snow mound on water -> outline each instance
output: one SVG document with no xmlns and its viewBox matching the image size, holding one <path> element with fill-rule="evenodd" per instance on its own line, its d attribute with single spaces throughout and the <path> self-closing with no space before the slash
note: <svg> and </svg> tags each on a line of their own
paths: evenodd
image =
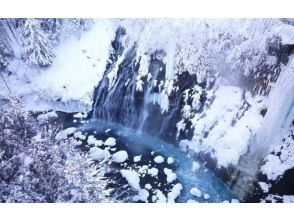
<svg viewBox="0 0 294 220">
<path fill-rule="evenodd" d="M 180 195 L 181 189 L 182 191 L 183 187 L 180 183 L 177 183 L 177 184 L 173 186 L 172 190 L 168 193 L 168 202 L 170 203 L 174 203 L 176 198 Z"/>
<path fill-rule="evenodd" d="M 93 160 L 100 161 L 110 158 L 111 155 L 110 154 L 108 151 L 109 150 L 103 150 L 97 147 L 92 147 L 94 148 L 91 148 L 89 152 L 90 156 L 91 159 Z"/>
<path fill-rule="evenodd" d="M 148 202 L 149 192 L 145 189 L 140 189 L 138 193 L 139 194 L 133 197 L 135 198 L 132 198 L 136 201 L 139 201 Z"/>
<path fill-rule="evenodd" d="M 157 163 L 163 163 L 164 162 L 164 158 L 163 157 L 159 155 L 160 156 L 156 156 L 154 159 L 154 162 Z"/>
<path fill-rule="evenodd" d="M 174 163 L 174 159 L 172 157 L 168 157 L 167 159 L 167 163 L 170 164 Z"/>
<path fill-rule="evenodd" d="M 119 151 L 115 153 L 112 155 L 112 161 L 116 163 L 121 163 L 125 162 L 128 158 L 128 153 L 125 151 Z"/>
<path fill-rule="evenodd" d="M 135 190 L 139 191 L 140 189 L 140 180 L 139 175 L 136 171 L 130 170 L 126 170 L 122 169 L 124 170 L 120 170 L 121 175 L 125 178 L 130 186 Z"/>
<path fill-rule="evenodd" d="M 105 145 L 110 146 L 115 146 L 116 144 L 116 139 L 112 137 L 109 137 L 104 143 Z"/>
<path fill-rule="evenodd" d="M 138 155 L 140 156 L 134 156 L 133 160 L 135 163 L 140 161 L 142 156 L 143 155 Z"/>
<path fill-rule="evenodd" d="M 165 168 L 164 167 L 164 172 L 167 177 L 167 182 L 170 183 L 174 181 L 174 179 L 175 181 L 177 177 L 176 173 L 174 173 L 171 169 Z"/>
<path fill-rule="evenodd" d="M 65 139 L 70 135 L 76 132 L 76 128 L 75 127 L 71 127 L 69 128 L 68 128 L 59 132 L 55 137 L 56 140 L 61 140 Z"/>
</svg>

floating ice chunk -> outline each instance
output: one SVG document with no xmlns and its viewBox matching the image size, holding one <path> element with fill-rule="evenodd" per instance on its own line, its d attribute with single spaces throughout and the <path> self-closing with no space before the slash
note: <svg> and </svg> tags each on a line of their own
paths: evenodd
<svg viewBox="0 0 294 220">
<path fill-rule="evenodd" d="M 154 155 L 155 152 L 153 151 L 151 151 L 151 155 Z"/>
<path fill-rule="evenodd" d="M 156 168 L 150 168 L 152 169 L 148 169 L 148 174 L 149 174 L 154 177 L 158 175 L 158 169 Z"/>
<path fill-rule="evenodd" d="M 163 157 L 159 155 L 160 156 L 156 156 L 154 159 L 154 162 L 157 163 L 163 163 L 164 162 L 164 158 Z"/>
<path fill-rule="evenodd" d="M 194 161 L 192 164 L 192 171 L 194 172 L 200 168 L 200 164 L 199 163 Z"/>
<path fill-rule="evenodd" d="M 109 150 L 103 150 L 97 147 L 92 147 L 94 148 L 91 148 L 89 152 L 90 156 L 90 157 L 92 160 L 101 161 L 107 159 L 109 159 L 111 155 L 110 154 L 108 151 Z"/>
<path fill-rule="evenodd" d="M 133 160 L 135 163 L 140 161 L 142 156 L 140 155 L 138 156 L 134 156 Z"/>
<path fill-rule="evenodd" d="M 204 194 L 204 199 L 209 199 L 210 197 L 210 195 L 208 194 Z"/>
<path fill-rule="evenodd" d="M 170 183 L 174 181 L 174 179 L 175 181 L 177 177 L 176 173 L 174 173 L 171 169 L 165 168 L 164 167 L 164 172 L 167 177 L 167 182 Z"/>
<path fill-rule="evenodd" d="M 77 139 L 84 140 L 86 140 L 86 136 L 81 133 L 83 132 L 79 131 L 74 133 L 74 137 Z"/>
<path fill-rule="evenodd" d="M 42 114 L 38 115 L 37 118 L 38 121 L 46 121 L 52 119 L 57 119 L 58 117 L 57 113 L 52 111 L 44 114 Z"/>
<path fill-rule="evenodd" d="M 112 137 L 109 137 L 104 143 L 105 145 L 110 146 L 115 146 L 116 144 L 116 139 Z"/>
<path fill-rule="evenodd" d="M 183 188 L 183 186 L 179 183 L 177 183 L 177 184 L 173 186 L 172 190 L 168 193 L 168 202 L 171 203 L 175 202 L 175 199 L 179 196 L 181 191 Z"/>
<path fill-rule="evenodd" d="M 112 157 L 112 161 L 116 163 L 121 163 L 125 162 L 128 158 L 128 154 L 127 152 L 122 150 L 123 151 L 119 151 L 113 154 Z"/>
<path fill-rule="evenodd" d="M 57 133 L 55 137 L 56 140 L 61 140 L 65 139 L 70 135 L 76 132 L 76 128 L 75 127 L 71 127 L 69 128 L 68 128 Z"/>
<path fill-rule="evenodd" d="M 200 190 L 196 187 L 194 187 L 190 189 L 190 193 L 195 196 L 200 197 L 201 197 L 202 193 L 201 194 L 201 190 Z"/>
<path fill-rule="evenodd" d="M 167 159 L 167 163 L 170 164 L 174 163 L 174 159 L 172 157 L 168 157 Z"/>
<path fill-rule="evenodd" d="M 86 118 L 87 118 L 88 114 L 86 113 L 82 114 L 84 113 L 78 112 L 80 113 L 76 113 L 76 114 L 72 116 L 75 118 L 81 119 Z"/>
<path fill-rule="evenodd" d="M 149 184 L 145 184 L 145 188 L 149 190 L 153 189 L 152 188 L 152 186 L 148 183 Z"/>
<path fill-rule="evenodd" d="M 106 128 L 105 133 L 107 133 L 111 131 L 110 127 L 109 129 L 107 129 Z"/>
<path fill-rule="evenodd" d="M 121 170 L 120 172 L 122 176 L 126 179 L 129 185 L 134 189 L 138 191 L 140 190 L 140 181 L 139 174 L 136 172 L 132 170 Z"/>
</svg>

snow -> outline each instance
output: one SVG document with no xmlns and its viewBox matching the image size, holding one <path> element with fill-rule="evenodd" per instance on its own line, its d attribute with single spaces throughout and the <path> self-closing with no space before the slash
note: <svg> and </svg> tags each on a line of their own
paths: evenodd
<svg viewBox="0 0 294 220">
<path fill-rule="evenodd" d="M 82 119 L 87 118 L 88 114 L 86 113 L 84 113 L 84 114 L 80 112 L 73 115 L 74 118 Z"/>
<path fill-rule="evenodd" d="M 158 169 L 153 167 L 153 168 L 148 169 L 148 174 L 149 174 L 154 177 L 158 175 Z"/>
<path fill-rule="evenodd" d="M 116 141 L 115 138 L 111 137 L 109 137 L 104 143 L 105 145 L 110 146 L 115 146 L 116 145 Z"/>
<path fill-rule="evenodd" d="M 86 136 L 81 133 L 83 132 L 79 131 L 74 133 L 74 137 L 77 139 L 84 140 L 86 140 Z"/>
<path fill-rule="evenodd" d="M 155 192 L 155 195 L 152 196 L 152 201 L 156 203 L 166 203 L 167 201 L 167 199 L 165 195 L 159 190 L 157 189 L 153 192 Z"/>
<path fill-rule="evenodd" d="M 74 127 L 70 127 L 57 133 L 55 137 L 56 140 L 61 140 L 65 139 L 70 135 L 76 132 L 77 129 Z"/>
<path fill-rule="evenodd" d="M 193 160 L 192 166 L 192 170 L 191 168 L 192 172 L 194 172 L 200 168 L 200 164 L 198 162 L 194 161 Z"/>
<path fill-rule="evenodd" d="M 174 159 L 172 157 L 168 157 L 167 159 L 167 163 L 170 164 L 174 163 Z"/>
<path fill-rule="evenodd" d="M 174 173 L 171 169 L 165 168 L 164 167 L 164 172 L 167 177 L 167 182 L 170 183 L 177 179 L 177 177 L 176 173 Z"/>
<path fill-rule="evenodd" d="M 148 202 L 149 192 L 145 189 L 140 189 L 138 193 L 139 194 L 135 196 L 134 199 L 136 201 L 140 200 L 138 201 Z"/>
<path fill-rule="evenodd" d="M 134 156 L 133 160 L 135 163 L 140 161 L 142 156 L 143 155 L 138 155 L 140 156 Z"/>
<path fill-rule="evenodd" d="M 36 90 L 44 90 L 53 97 L 60 97 L 63 102 L 71 99 L 75 100 L 79 100 L 91 105 L 92 101 L 91 97 L 95 86 L 96 86 L 102 77 L 108 59 L 111 40 L 114 36 L 114 32 L 112 26 L 108 20 L 99 19 L 95 23 L 91 30 L 82 34 L 81 38 L 72 37 L 61 44 L 55 51 L 56 57 L 51 67 L 40 75 L 36 81 Z"/>
<path fill-rule="evenodd" d="M 190 193 L 195 196 L 200 197 L 201 197 L 202 193 L 201 190 L 196 187 L 194 187 L 190 189 Z"/>
<path fill-rule="evenodd" d="M 179 196 L 181 191 L 183 188 L 183 186 L 179 183 L 177 183 L 177 184 L 173 186 L 172 190 L 169 192 L 167 196 L 168 196 L 168 202 L 171 203 L 175 202 L 175 199 Z"/>
<path fill-rule="evenodd" d="M 46 112 L 48 113 L 38 115 L 37 118 L 39 121 L 47 121 L 51 119 L 56 119 L 58 118 L 58 114 L 57 116 L 56 112 L 50 111 L 52 112 Z"/>
<path fill-rule="evenodd" d="M 145 184 L 145 188 L 148 190 L 151 190 L 152 188 L 152 186 L 148 183 L 149 184 Z"/>
<path fill-rule="evenodd" d="M 110 154 L 108 151 L 109 150 L 103 150 L 97 147 L 92 147 L 94 148 L 90 148 L 89 154 L 91 159 L 96 161 L 100 161 L 104 160 L 109 159 L 111 155 Z"/>
<path fill-rule="evenodd" d="M 112 161 L 116 163 L 121 163 L 125 162 L 128 158 L 128 154 L 127 152 L 122 150 L 123 151 L 119 151 L 113 154 L 112 157 Z"/>
<path fill-rule="evenodd" d="M 135 190 L 139 191 L 140 189 L 140 180 L 139 175 L 136 171 L 130 170 L 126 170 L 122 169 L 124 170 L 120 170 L 121 175 L 125 178 L 130 186 Z"/>
<path fill-rule="evenodd" d="M 95 145 L 96 139 L 93 135 L 89 135 L 91 136 L 88 136 L 87 143 L 90 145 Z"/>
<path fill-rule="evenodd" d="M 209 199 L 210 197 L 210 195 L 208 194 L 204 194 L 204 199 Z"/>
<path fill-rule="evenodd" d="M 280 143 L 278 143 L 274 149 L 273 153 L 267 155 L 264 160 L 265 161 L 264 165 L 260 169 L 263 174 L 266 174 L 268 179 L 271 180 L 275 180 L 279 177 L 283 175 L 285 171 L 294 167 L 294 141 L 292 137 L 294 134 L 294 130 L 293 128 L 289 128 L 288 132 L 285 133 L 284 138 L 283 136 L 284 141 L 281 140 Z M 279 156 L 277 155 L 280 154 Z"/>
<path fill-rule="evenodd" d="M 259 185 L 263 192 L 266 193 L 268 192 L 271 186 L 271 185 L 264 182 L 258 182 Z"/>
<path fill-rule="evenodd" d="M 159 155 L 154 158 L 154 162 L 159 164 L 164 162 L 164 158 L 161 156 Z"/>
</svg>

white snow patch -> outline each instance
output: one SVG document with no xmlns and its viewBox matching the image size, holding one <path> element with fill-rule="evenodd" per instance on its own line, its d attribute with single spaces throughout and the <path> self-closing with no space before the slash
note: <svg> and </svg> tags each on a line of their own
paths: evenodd
<svg viewBox="0 0 294 220">
<path fill-rule="evenodd" d="M 200 168 L 200 164 L 198 162 L 194 161 L 193 160 L 192 167 L 192 172 L 194 172 Z"/>
<path fill-rule="evenodd" d="M 151 190 L 152 188 L 152 187 L 148 182 L 146 185 L 145 183 L 145 187 L 147 190 Z"/>
<path fill-rule="evenodd" d="M 84 113 L 79 112 L 79 113 L 74 114 L 73 117 L 76 118 L 80 119 L 87 118 L 88 114 L 86 113 L 82 114 Z"/>
<path fill-rule="evenodd" d="M 74 137 L 77 139 L 84 140 L 86 140 L 86 136 L 81 133 L 83 132 L 79 131 L 74 133 Z"/>
<path fill-rule="evenodd" d="M 271 185 L 264 182 L 258 182 L 259 185 L 263 192 L 266 193 L 268 192 L 271 186 Z"/>
<path fill-rule="evenodd" d="M 90 148 L 89 154 L 91 159 L 93 160 L 100 161 L 104 160 L 109 159 L 111 155 L 110 154 L 108 151 L 109 150 L 103 150 L 97 147 L 92 147 L 94 148 Z"/>
<path fill-rule="evenodd" d="M 138 195 L 134 196 L 134 200 L 137 201 L 139 201 L 148 202 L 149 192 L 145 189 L 140 189 L 138 193 Z"/>
<path fill-rule="evenodd" d="M 51 119 L 57 119 L 58 117 L 57 113 L 52 111 L 44 114 L 41 114 L 37 116 L 37 120 L 42 121 L 47 121 Z"/>
<path fill-rule="evenodd" d="M 65 139 L 70 135 L 76 132 L 76 128 L 75 127 L 71 127 L 69 128 L 68 128 L 57 133 L 55 137 L 56 140 L 61 140 Z"/>
</svg>

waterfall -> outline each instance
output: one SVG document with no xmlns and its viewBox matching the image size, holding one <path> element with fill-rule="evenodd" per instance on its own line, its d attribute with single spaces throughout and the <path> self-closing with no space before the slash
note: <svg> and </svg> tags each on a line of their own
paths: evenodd
<svg viewBox="0 0 294 220">
<path fill-rule="evenodd" d="M 256 143 L 257 145 L 256 150 L 263 156 L 267 155 L 271 151 L 271 147 L 281 140 L 284 133 L 289 127 L 294 119 L 294 60 L 292 56 L 287 66 L 285 66 L 281 73 L 279 78 L 269 95 L 268 102 L 268 107 L 264 122 L 261 128 L 256 136 Z"/>
</svg>

